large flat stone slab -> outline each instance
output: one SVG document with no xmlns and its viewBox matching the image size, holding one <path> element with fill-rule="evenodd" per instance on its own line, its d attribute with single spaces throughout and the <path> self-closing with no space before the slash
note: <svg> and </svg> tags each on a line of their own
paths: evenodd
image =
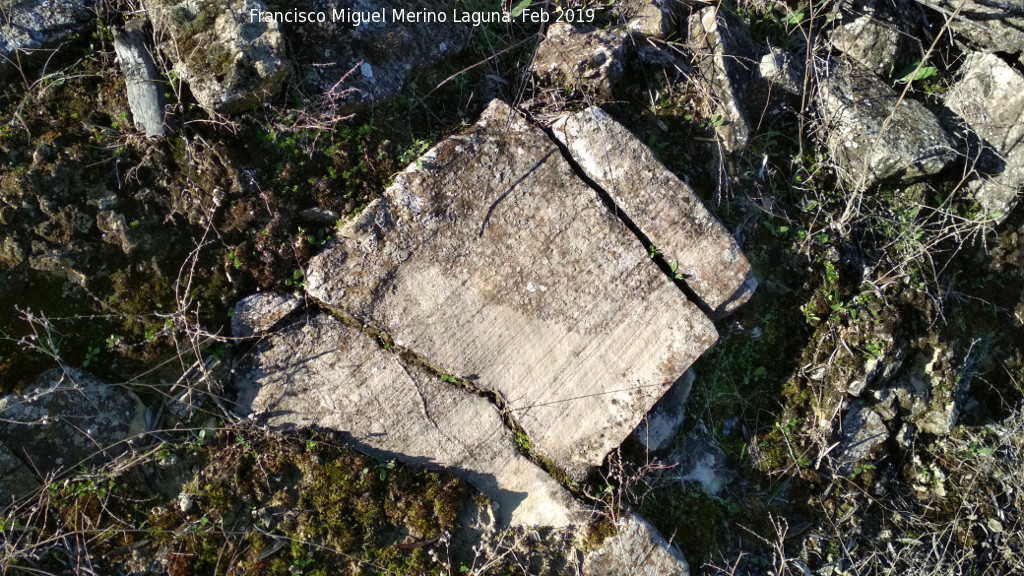
<svg viewBox="0 0 1024 576">
<path fill-rule="evenodd" d="M 505 426 L 495 406 L 486 399 L 459 388 L 381 348 L 371 337 L 323 313 L 310 313 L 297 318 L 261 342 L 236 370 L 236 383 L 240 389 L 239 407 L 259 414 L 273 426 L 318 426 L 348 433 L 356 445 L 385 458 L 398 458 L 408 463 L 452 469 L 463 476 L 484 494 L 499 504 L 504 525 L 562 527 L 584 522 L 586 517 L 572 497 L 545 472 L 516 451 L 512 432 Z"/>
<path fill-rule="evenodd" d="M 431 361 L 441 369 L 503 395 L 531 440 L 532 446 L 577 477 L 583 475 L 625 439 L 654 403 L 718 337 L 711 323 L 652 262 L 645 248 L 564 161 L 554 143 L 502 103 L 495 101 L 467 133 L 447 139 L 396 178 L 396 183 L 342 230 L 343 240 L 313 259 L 306 273 L 309 295 L 391 335 L 398 344 Z"/>
<path fill-rule="evenodd" d="M 586 174 L 609 193 L 617 206 L 645 233 L 667 261 L 676 263 L 677 271 L 700 298 L 712 309 L 729 308 L 750 298 L 757 283 L 751 276 L 750 265 L 731 235 L 705 207 L 693 191 L 655 158 L 651 150 L 624 127 L 599 108 L 593 107 L 563 118 L 551 126 L 555 136 L 563 143 Z"/>
</svg>

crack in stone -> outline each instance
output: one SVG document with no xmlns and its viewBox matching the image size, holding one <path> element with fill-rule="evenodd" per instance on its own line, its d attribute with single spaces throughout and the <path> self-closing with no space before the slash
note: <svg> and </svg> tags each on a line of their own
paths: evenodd
<svg viewBox="0 0 1024 576">
<path fill-rule="evenodd" d="M 408 374 L 403 360 L 420 367 L 438 378 L 441 382 L 485 399 L 495 406 L 504 427 L 510 431 L 516 439 L 523 438 L 525 442 L 515 442 L 515 447 L 520 454 L 550 476 L 577 499 L 582 499 L 584 495 L 574 483 L 570 482 L 568 473 L 557 465 L 554 460 L 542 454 L 534 447 L 534 443 L 514 413 L 512 407 L 500 391 L 477 386 L 470 378 L 450 375 L 418 353 L 408 348 L 395 344 L 393 339 L 389 334 L 375 326 L 362 323 L 342 309 L 310 295 L 307 297 L 321 310 L 329 314 L 340 322 L 375 338 L 383 348 L 395 356 L 403 370 Z M 437 424 L 429 413 L 424 395 L 416 384 L 428 420 L 440 431 Z"/>
<path fill-rule="evenodd" d="M 644 251 L 650 253 L 653 262 L 698 309 L 711 319 L 715 318 L 719 315 L 698 295 L 680 275 L 673 271 L 672 266 L 657 249 L 657 247 L 621 207 L 617 205 L 610 192 L 588 175 L 586 171 L 575 158 L 569 148 L 556 137 L 552 129 L 539 121 L 531 114 L 517 105 L 512 108 L 517 110 L 530 124 L 542 131 L 557 148 L 570 168 L 577 177 L 596 193 L 608 211 L 618 218 L 643 246 Z"/>
</svg>

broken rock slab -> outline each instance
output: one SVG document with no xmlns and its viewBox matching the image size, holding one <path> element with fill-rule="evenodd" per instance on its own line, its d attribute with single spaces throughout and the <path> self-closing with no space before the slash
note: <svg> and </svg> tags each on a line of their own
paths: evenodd
<svg viewBox="0 0 1024 576">
<path fill-rule="evenodd" d="M 306 273 L 308 295 L 388 334 L 397 345 L 414 352 L 447 373 L 474 381 L 478 387 L 501 395 L 530 438 L 531 446 L 579 479 L 627 437 L 653 405 L 718 336 L 712 324 L 652 262 L 645 248 L 561 156 L 554 142 L 502 102 L 494 100 L 472 128 L 439 144 L 397 177 L 395 184 L 340 231 L 343 240 L 312 259 Z M 639 164 L 637 173 L 654 168 Z"/>
<path fill-rule="evenodd" d="M 241 410 L 253 413 L 274 427 L 313 426 L 338 430 L 350 435 L 355 445 L 384 458 L 398 458 L 407 463 L 451 469 L 464 477 L 485 495 L 497 502 L 504 525 L 562 527 L 585 522 L 586 516 L 572 497 L 550 476 L 518 452 L 513 434 L 505 425 L 496 407 L 483 397 L 456 386 L 380 347 L 372 337 L 324 313 L 306 313 L 291 321 L 257 345 L 236 369 L 235 382 L 240 392 L 238 403 Z"/>
<path fill-rule="evenodd" d="M 869 188 L 880 181 L 891 178 L 911 179 L 939 173 L 957 158 L 955 144 L 932 113 L 920 103 L 908 98 L 900 99 L 900 95 L 873 73 L 843 62 L 830 61 L 820 76 L 816 100 L 824 145 L 839 165 L 841 178 L 850 186 Z"/>
<path fill-rule="evenodd" d="M 0 79 L 12 72 L 29 58 L 34 51 L 47 48 L 60 41 L 82 30 L 97 17 L 95 12 L 96 2 L 92 0 L 13 0 L 13 2 L 4 2 L 3 9 L 0 13 Z"/>
<path fill-rule="evenodd" d="M 162 136 L 167 132 L 164 121 L 165 101 L 163 95 L 164 83 L 157 71 L 152 57 L 146 46 L 144 36 L 144 24 L 142 20 L 132 20 L 127 23 L 123 29 L 116 27 L 112 29 L 114 46 L 126 84 L 128 103 L 133 116 L 135 127 L 150 137 Z"/>
<path fill-rule="evenodd" d="M 997 55 L 976 52 L 969 55 L 962 67 L 963 75 L 945 96 L 945 104 L 962 122 L 968 133 L 970 165 L 983 175 L 980 179 L 967 183 L 987 216 L 1002 220 L 1017 204 L 1024 185 L 1024 90 L 1024 76 Z"/>
<path fill-rule="evenodd" d="M 125 452 L 129 447 L 125 441 L 140 411 L 133 394 L 122 387 L 103 382 L 81 370 L 67 368 L 52 370 L 43 374 L 23 396 L 0 396 L 0 442 L 10 451 L 17 451 L 21 460 L 29 462 L 41 476 L 83 463 L 97 463 Z"/>
<path fill-rule="evenodd" d="M 286 58 L 284 41 L 276 21 L 250 20 L 251 10 L 268 11 L 267 5 L 260 0 L 208 0 L 204 2 L 189 0 L 144 0 L 146 12 L 162 42 L 160 47 L 172 62 L 176 73 L 189 84 L 189 88 L 201 106 L 210 113 L 231 114 L 247 110 L 275 96 L 279 91 L 291 67 Z"/>
<path fill-rule="evenodd" d="M 569 23 L 557 22 L 549 27 L 545 38 L 538 47 L 532 69 L 542 81 L 549 85 L 574 90 L 582 90 L 601 97 L 609 97 L 613 88 L 621 79 L 626 69 L 627 55 L 626 34 L 619 30 L 608 30 L 600 29 L 587 32 L 579 31 Z"/>
<path fill-rule="evenodd" d="M 731 235 L 703 205 L 694 192 L 659 162 L 648 147 L 601 109 L 593 107 L 557 121 L 551 128 L 556 138 L 564 145 L 587 176 L 611 195 L 617 212 L 630 219 L 667 261 L 675 265 L 675 270 L 708 308 L 724 313 L 731 312 L 752 296 L 757 284 L 751 273 L 749 263 Z"/>
</svg>

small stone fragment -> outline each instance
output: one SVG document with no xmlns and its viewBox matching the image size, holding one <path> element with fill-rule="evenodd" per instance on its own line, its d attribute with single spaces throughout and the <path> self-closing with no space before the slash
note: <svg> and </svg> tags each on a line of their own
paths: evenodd
<svg viewBox="0 0 1024 576">
<path fill-rule="evenodd" d="M 165 102 L 163 95 L 164 83 L 157 71 L 152 57 L 145 45 L 142 20 L 132 20 L 127 23 L 123 30 L 117 27 L 112 28 L 115 52 L 118 56 L 121 71 L 125 78 L 128 100 L 136 129 L 142 131 L 149 137 L 163 136 L 167 132 L 164 120 Z"/>
<path fill-rule="evenodd" d="M 234 336 L 240 338 L 248 338 L 267 334 L 278 323 L 302 304 L 301 300 L 297 296 L 268 292 L 262 292 L 245 297 L 236 304 L 231 321 L 231 329 Z"/>
</svg>

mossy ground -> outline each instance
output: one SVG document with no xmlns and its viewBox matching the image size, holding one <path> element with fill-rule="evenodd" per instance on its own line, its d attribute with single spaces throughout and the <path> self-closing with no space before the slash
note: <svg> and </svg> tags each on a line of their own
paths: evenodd
<svg viewBox="0 0 1024 576">
<path fill-rule="evenodd" d="M 38 498 L 40 509 L 19 518 L 20 526 L 32 526 L 28 538 L 44 547 L 47 535 L 70 534 L 81 542 L 82 553 L 88 553 L 94 570 L 111 574 L 121 571 L 161 569 L 174 576 L 228 574 L 441 574 L 447 569 L 429 555 L 430 550 L 447 559 L 447 537 L 456 531 L 463 506 L 471 506 L 473 491 L 451 474 L 417 469 L 355 453 L 338 440 L 323 433 L 274 434 L 238 429 L 169 434 L 166 441 L 145 448 L 145 455 L 116 470 L 95 470 L 50 484 Z M 4 559 L 7 567 L 61 571 L 66 563 L 80 561 L 68 551 L 53 550 L 40 558 Z M 5 534 L 10 537 L 13 526 L 5 523 Z"/>
</svg>

